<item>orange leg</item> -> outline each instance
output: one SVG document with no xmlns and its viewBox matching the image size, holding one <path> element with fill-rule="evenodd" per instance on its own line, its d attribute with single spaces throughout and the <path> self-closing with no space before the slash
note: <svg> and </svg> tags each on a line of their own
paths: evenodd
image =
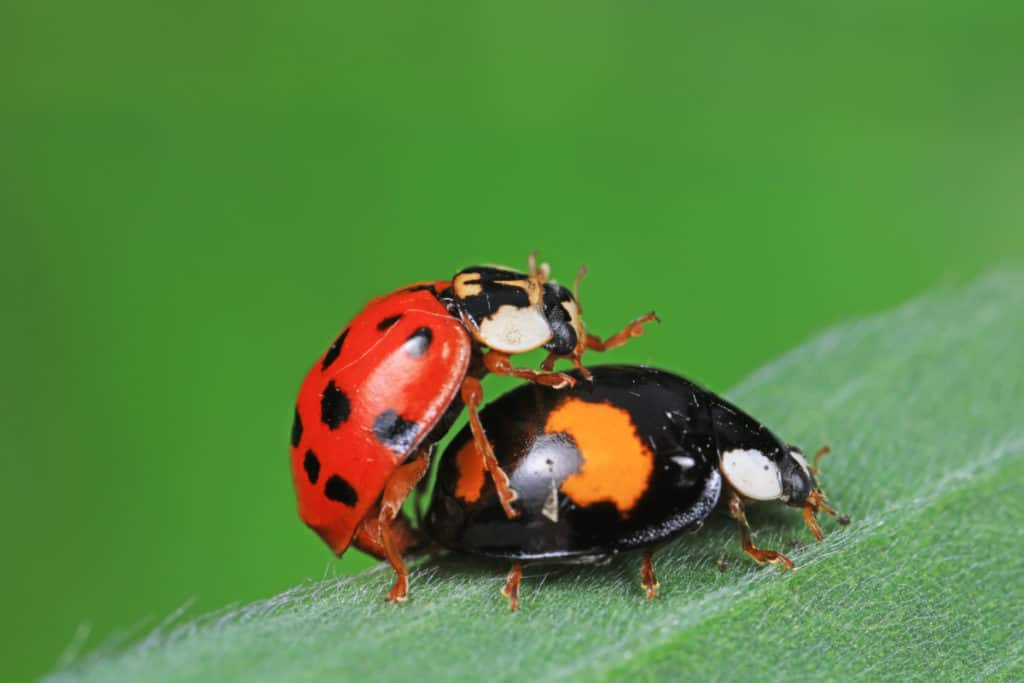
<svg viewBox="0 0 1024 683">
<path fill-rule="evenodd" d="M 467 377 L 462 384 L 461 397 L 468 411 L 470 425 L 477 451 L 482 455 L 484 467 L 490 475 L 496 487 L 500 502 L 508 519 L 515 519 L 520 513 L 512 507 L 512 503 L 518 498 L 518 494 L 511 488 L 508 476 L 500 466 L 495 456 L 478 415 L 478 408 L 482 402 L 482 387 L 478 379 Z"/>
<path fill-rule="evenodd" d="M 652 562 L 654 550 L 644 550 L 641 571 L 642 585 L 646 592 L 647 599 L 650 600 L 657 597 L 657 592 L 660 585 L 655 575 Z"/>
<path fill-rule="evenodd" d="M 542 363 L 540 367 L 543 371 L 548 372 L 552 371 L 557 360 L 564 359 L 572 362 L 574 368 L 578 370 L 583 378 L 588 381 L 591 379 L 591 373 L 584 367 L 580 355 L 575 354 L 563 355 L 549 354 Z"/>
<path fill-rule="evenodd" d="M 737 494 L 730 490 L 728 494 L 728 500 L 729 512 L 737 521 L 740 527 L 742 549 L 758 563 L 774 563 L 781 564 L 788 568 L 793 568 L 793 563 L 784 555 L 775 551 L 760 549 L 754 546 L 750 528 L 746 518 L 742 502 Z"/>
<path fill-rule="evenodd" d="M 808 527 L 815 538 L 820 543 L 823 539 L 823 534 L 819 525 L 815 517 L 816 508 L 809 504 L 804 507 L 802 512 L 805 523 Z"/>
<path fill-rule="evenodd" d="M 387 555 L 381 540 L 380 502 L 369 509 L 353 536 L 352 544 L 360 550 L 380 560 L 388 560 Z M 398 550 L 403 555 L 424 546 L 424 537 L 416 528 L 412 526 L 405 514 L 399 514 L 390 525 L 389 530 L 393 544 Z"/>
<path fill-rule="evenodd" d="M 511 611 L 516 611 L 519 606 L 519 588 L 522 575 L 522 564 L 516 561 L 513 565 L 507 577 L 506 582 L 501 590 L 501 594 L 508 599 L 509 605 Z"/>
<path fill-rule="evenodd" d="M 823 540 L 823 535 L 815 516 L 819 510 L 834 517 L 838 514 L 827 505 L 827 497 L 818 484 L 818 480 L 820 473 L 820 459 L 832 451 L 826 444 L 815 453 L 811 470 L 817 487 L 808 495 L 803 508 L 803 518 L 812 533 L 819 542 Z"/>
<path fill-rule="evenodd" d="M 803 510 L 803 517 L 806 524 L 818 542 L 823 541 L 823 535 L 819 525 L 816 519 L 815 514 L 820 510 L 832 516 L 837 516 L 837 513 L 827 505 L 824 493 L 819 489 L 815 489 L 807 498 Z"/>
<path fill-rule="evenodd" d="M 552 371 L 556 361 L 563 358 L 572 362 L 574 366 L 587 381 L 592 377 L 582 363 L 581 358 L 585 350 L 606 351 L 623 345 L 631 338 L 639 336 L 643 333 L 643 325 L 652 321 L 660 321 L 653 311 L 636 319 L 630 323 L 622 330 L 605 340 L 585 332 L 584 336 L 573 353 L 565 356 L 551 354 L 541 363 L 541 369 L 548 372 Z M 579 295 L 581 281 L 587 273 L 586 265 L 581 265 L 574 280 L 573 293 L 580 315 L 583 311 Z"/>
<path fill-rule="evenodd" d="M 604 340 L 591 334 L 587 334 L 585 345 L 587 349 L 597 351 L 606 351 L 624 345 L 629 339 L 642 335 L 644 324 L 653 321 L 661 322 L 653 311 L 638 318 L 630 323 L 622 330 Z"/>
<path fill-rule="evenodd" d="M 574 386 L 577 381 L 568 374 L 546 371 L 539 372 L 531 369 L 514 367 L 508 354 L 492 350 L 483 355 L 483 361 L 488 371 L 497 375 L 512 376 L 535 383 L 561 389 Z"/>
<path fill-rule="evenodd" d="M 402 556 L 400 540 L 392 527 L 406 499 L 417 483 L 429 469 L 429 459 L 425 453 L 398 467 L 386 483 L 381 499 L 379 518 L 380 540 L 386 558 L 390 563 L 396 575 L 396 581 L 388 597 L 389 602 L 403 602 L 408 596 L 408 571 Z"/>
<path fill-rule="evenodd" d="M 631 322 L 622 330 L 605 340 L 588 333 L 582 343 L 573 354 L 563 356 L 549 354 L 540 366 L 542 370 L 548 372 L 552 371 L 557 360 L 562 359 L 569 360 L 585 379 L 590 380 L 590 374 L 583 365 L 581 358 L 586 349 L 601 352 L 623 346 L 629 339 L 642 335 L 644 324 L 653 321 L 660 321 L 653 311 Z"/>
</svg>

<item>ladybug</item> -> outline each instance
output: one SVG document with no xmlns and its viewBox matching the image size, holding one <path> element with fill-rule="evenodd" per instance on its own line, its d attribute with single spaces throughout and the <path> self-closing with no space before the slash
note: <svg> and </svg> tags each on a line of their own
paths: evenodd
<svg viewBox="0 0 1024 683">
<path fill-rule="evenodd" d="M 759 563 L 793 564 L 784 554 L 754 546 L 744 510 L 747 502 L 777 500 L 802 509 L 804 520 L 818 541 L 823 537 L 814 515 L 820 510 L 835 516 L 816 480 L 816 473 L 799 449 L 780 440 L 762 424 L 722 398 L 680 376 L 654 368 L 619 365 L 591 367 L 592 379 L 561 392 L 537 385 L 521 386 L 490 403 L 480 416 L 499 463 L 518 492 L 522 514 L 511 520 L 503 514 L 494 484 L 486 479 L 476 441 L 466 429 L 453 438 L 442 459 L 426 520 L 427 532 L 438 544 L 451 550 L 514 562 L 503 591 L 514 611 L 518 606 L 518 590 L 524 562 L 599 563 L 624 550 L 643 549 L 641 582 L 648 598 L 655 598 L 659 586 L 651 563 L 655 548 L 684 532 L 697 530 L 715 507 L 722 503 L 739 524 L 742 549 Z"/>
<path fill-rule="evenodd" d="M 473 438 L 477 441 L 481 467 L 491 476 L 503 513 L 514 518 L 517 495 L 492 454 L 476 412 L 483 399 L 480 380 L 487 372 L 510 375 L 555 388 L 570 386 L 587 373 L 579 368 L 576 377 L 552 371 L 554 361 L 564 357 L 580 368 L 584 351 L 611 349 L 642 333 L 643 324 L 657 318 L 652 313 L 639 318 L 605 341 L 586 332 L 576 294 L 550 280 L 547 264 L 538 267 L 531 255 L 528 274 L 491 266 L 468 268 L 456 274 L 452 280 L 415 284 L 373 300 L 346 326 L 308 372 L 298 393 L 291 436 L 291 467 L 300 518 L 339 556 L 352 544 L 377 558 L 389 560 L 397 577 L 388 600 L 401 601 L 407 596 L 407 572 L 401 554 L 418 546 L 422 539 L 400 512 L 402 504 L 427 470 L 434 445 L 449 429 L 465 404 L 468 410 Z M 550 352 L 541 371 L 514 367 L 509 356 L 542 347 Z"/>
</svg>

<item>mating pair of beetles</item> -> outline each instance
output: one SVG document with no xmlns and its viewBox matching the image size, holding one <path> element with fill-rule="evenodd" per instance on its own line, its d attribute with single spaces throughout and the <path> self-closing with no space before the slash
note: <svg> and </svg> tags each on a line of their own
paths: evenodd
<svg viewBox="0 0 1024 683">
<path fill-rule="evenodd" d="M 587 368 L 581 360 L 585 350 L 608 351 L 639 335 L 655 315 L 648 312 L 605 340 L 587 332 L 577 297 L 582 268 L 572 291 L 550 280 L 549 268 L 531 256 L 527 273 L 491 266 L 467 268 L 449 280 L 415 284 L 371 301 L 337 337 L 309 371 L 299 391 L 291 436 L 291 464 L 300 517 L 340 556 L 351 545 L 391 564 L 397 577 L 387 599 L 402 602 L 408 595 L 408 571 L 402 556 L 431 544 L 470 554 L 507 559 L 514 563 L 502 592 L 516 610 L 523 562 L 598 562 L 624 550 L 642 549 L 641 585 L 651 599 L 659 587 L 652 565 L 654 549 L 681 533 L 698 529 L 717 504 L 723 504 L 739 524 L 743 550 L 760 563 L 793 564 L 782 553 L 755 547 L 743 508 L 751 501 L 781 501 L 803 510 L 804 520 L 818 541 L 823 537 L 814 514 L 820 511 L 835 515 L 801 450 L 778 439 L 765 426 L 722 398 L 677 375 L 647 367 L 612 365 Z M 428 471 L 432 452 L 465 407 L 470 421 L 445 450 L 424 525 L 415 528 L 402 512 L 402 504 Z M 528 381 L 482 409 L 481 380 L 488 372 Z M 538 371 L 514 366 L 510 356 L 542 348 L 550 352 Z M 554 371 L 555 362 L 564 359 L 575 367 L 570 373 Z"/>
</svg>

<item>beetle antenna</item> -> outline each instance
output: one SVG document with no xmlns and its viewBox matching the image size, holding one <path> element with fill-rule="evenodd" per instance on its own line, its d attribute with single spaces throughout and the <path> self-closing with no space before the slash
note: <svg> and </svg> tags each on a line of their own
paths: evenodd
<svg viewBox="0 0 1024 683">
<path fill-rule="evenodd" d="M 830 446 L 824 445 L 816 452 L 813 458 L 813 464 L 811 468 L 811 471 L 816 480 L 818 477 L 820 468 L 819 467 L 820 461 L 822 457 L 830 453 L 831 451 Z"/>
<path fill-rule="evenodd" d="M 534 250 L 529 253 L 528 258 L 528 273 L 531 278 L 538 279 L 542 284 L 546 282 L 550 279 L 550 266 L 547 262 L 538 264 L 538 251 Z"/>
<path fill-rule="evenodd" d="M 588 272 L 585 264 L 581 264 L 576 275 L 573 286 L 573 294 L 579 307 L 579 291 L 581 282 L 583 278 Z M 582 311 L 581 306 L 580 309 Z"/>
</svg>

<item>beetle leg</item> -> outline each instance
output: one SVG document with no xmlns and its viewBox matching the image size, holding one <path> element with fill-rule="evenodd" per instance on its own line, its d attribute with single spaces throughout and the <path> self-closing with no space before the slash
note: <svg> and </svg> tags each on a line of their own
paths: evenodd
<svg viewBox="0 0 1024 683">
<path fill-rule="evenodd" d="M 543 371 L 549 372 L 553 370 L 556 361 L 564 359 L 572 362 L 576 370 L 578 370 L 582 378 L 587 381 L 592 381 L 592 375 L 588 369 L 584 366 L 580 357 L 574 354 L 566 355 L 560 355 L 549 353 L 540 366 Z"/>
<path fill-rule="evenodd" d="M 585 340 L 585 348 L 590 350 L 599 351 L 606 351 L 624 345 L 629 339 L 642 335 L 644 324 L 654 321 L 660 322 L 660 320 L 653 311 L 636 319 L 630 323 L 620 331 L 604 340 L 599 337 L 588 333 Z"/>
<path fill-rule="evenodd" d="M 535 383 L 561 389 L 575 386 L 576 380 L 568 374 L 548 371 L 537 371 L 525 368 L 513 367 L 509 355 L 498 351 L 490 350 L 483 357 L 484 364 L 491 373 L 498 375 L 512 376 Z"/>
<path fill-rule="evenodd" d="M 834 517 L 838 514 L 827 505 L 827 497 L 818 485 L 818 479 L 820 475 L 820 459 L 831 452 L 830 446 L 825 445 L 815 453 L 811 470 L 816 488 L 808 495 L 803 508 L 803 518 L 812 533 L 819 542 L 823 540 L 823 535 L 815 516 L 819 510 Z"/>
<path fill-rule="evenodd" d="M 371 507 L 357 528 L 352 540 L 352 544 L 361 551 L 370 555 L 379 560 L 388 560 L 387 554 L 381 539 L 381 527 L 380 502 Z M 410 521 L 405 514 L 399 514 L 389 526 L 389 531 L 393 543 L 401 554 L 416 550 L 424 545 L 424 539 L 421 533 L 411 525 Z"/>
<path fill-rule="evenodd" d="M 622 330 L 605 340 L 585 332 L 585 338 L 572 354 L 561 356 L 550 353 L 540 366 L 542 370 L 548 372 L 553 370 L 555 362 L 560 359 L 569 360 L 585 380 L 591 380 L 591 374 L 583 364 L 582 355 L 587 349 L 602 352 L 622 346 L 630 339 L 641 335 L 643 331 L 643 325 L 652 321 L 660 321 L 653 311 L 633 321 Z"/>
<path fill-rule="evenodd" d="M 647 599 L 650 600 L 657 597 L 657 592 L 660 585 L 655 575 L 652 562 L 654 551 L 649 549 L 644 549 L 641 570 L 642 586 L 646 591 Z"/>
<path fill-rule="evenodd" d="M 547 372 L 551 372 L 554 368 L 555 362 L 560 359 L 565 358 L 565 356 L 559 355 L 550 352 L 540 366 L 543 371 Z"/>
<path fill-rule="evenodd" d="M 591 373 L 583 364 L 580 355 L 574 354 L 564 355 L 560 355 L 549 353 L 540 366 L 542 370 L 549 372 L 553 370 L 556 361 L 561 360 L 567 360 L 573 363 L 574 368 L 579 371 L 582 378 L 587 381 L 591 381 L 592 377 Z"/>
<path fill-rule="evenodd" d="M 508 599 L 509 607 L 511 611 L 516 611 L 519 606 L 519 588 L 522 575 L 522 563 L 515 561 L 507 577 L 505 585 L 501 588 L 501 594 Z"/>
<path fill-rule="evenodd" d="M 385 555 L 396 575 L 396 581 L 388 597 L 389 602 L 403 602 L 408 596 L 408 569 L 402 557 L 401 547 L 393 526 L 400 513 L 402 505 L 416 484 L 429 469 L 429 459 L 424 451 L 422 455 L 404 463 L 397 468 L 387 481 L 381 498 L 379 518 L 380 540 Z"/>
<path fill-rule="evenodd" d="M 816 519 L 815 514 L 820 510 L 832 516 L 837 516 L 837 513 L 827 505 L 825 494 L 819 489 L 814 489 L 807 497 L 803 510 L 803 517 L 806 524 L 818 542 L 823 541 L 823 535 L 819 525 Z"/>
<path fill-rule="evenodd" d="M 482 402 L 482 387 L 478 379 L 467 377 L 462 384 L 461 397 L 468 412 L 470 425 L 476 447 L 482 457 L 484 466 L 490 475 L 495 485 L 501 505 L 509 519 L 515 518 L 520 514 L 511 505 L 519 496 L 509 483 L 509 477 L 499 465 L 481 422 L 477 410 Z"/>
<path fill-rule="evenodd" d="M 790 569 L 794 564 L 784 555 L 775 551 L 760 549 L 754 546 L 750 528 L 745 515 L 744 508 L 739 496 L 731 489 L 728 493 L 728 502 L 729 512 L 739 524 L 741 537 L 742 549 L 758 563 L 779 563 Z"/>
<path fill-rule="evenodd" d="M 588 349 L 601 352 L 622 346 L 631 338 L 639 336 L 643 333 L 643 325 L 652 321 L 660 322 L 660 318 L 652 311 L 629 323 L 625 328 L 604 340 L 594 335 L 587 333 L 575 353 L 569 358 L 577 369 L 583 369 L 580 359 L 584 351 Z M 587 273 L 586 265 L 581 265 L 577 273 L 573 286 L 573 294 L 581 316 L 583 311 L 579 296 L 580 284 L 583 278 Z M 551 360 L 552 367 L 555 360 Z"/>
</svg>

